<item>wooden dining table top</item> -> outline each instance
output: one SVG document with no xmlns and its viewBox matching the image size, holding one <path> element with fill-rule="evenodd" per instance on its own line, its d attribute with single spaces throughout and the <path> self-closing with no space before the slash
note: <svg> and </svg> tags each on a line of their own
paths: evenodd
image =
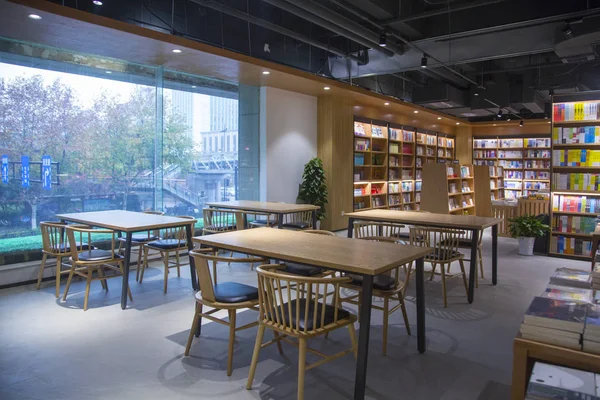
<svg viewBox="0 0 600 400">
<path fill-rule="evenodd" d="M 223 249 L 256 256 L 293 262 L 365 275 L 378 275 L 425 256 L 432 252 L 431 248 L 355 239 L 343 237 L 311 234 L 300 231 L 268 228 L 255 228 L 216 234 L 206 235 L 192 238 L 194 242 L 216 248 Z"/>
<path fill-rule="evenodd" d="M 365 211 L 358 211 L 344 214 L 345 216 L 360 220 L 380 222 L 385 222 L 404 223 L 414 225 L 433 226 L 437 227 L 463 229 L 484 229 L 502 223 L 501 219 L 490 217 L 482 217 L 471 215 L 454 215 L 434 213 L 393 210 L 367 210 Z"/>
<path fill-rule="evenodd" d="M 254 201 L 246 200 L 236 200 L 234 201 L 207 202 L 206 205 L 211 207 L 261 212 L 270 213 L 282 213 L 282 214 L 306 211 L 311 211 L 320 209 L 319 206 L 308 204 L 297 204 L 273 202 Z"/>
<path fill-rule="evenodd" d="M 55 216 L 62 220 L 90 225 L 93 226 L 106 228 L 124 232 L 132 232 L 172 227 L 183 226 L 196 223 L 197 219 L 188 219 L 177 217 L 142 213 L 123 210 L 108 210 L 106 211 L 101 211 L 74 213 L 58 214 Z"/>
</svg>

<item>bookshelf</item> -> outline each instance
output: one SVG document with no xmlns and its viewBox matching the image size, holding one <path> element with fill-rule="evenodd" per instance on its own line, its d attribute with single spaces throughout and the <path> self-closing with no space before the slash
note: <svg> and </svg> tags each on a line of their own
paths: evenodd
<svg viewBox="0 0 600 400">
<path fill-rule="evenodd" d="M 534 194 L 541 190 L 550 190 L 551 142 L 551 138 L 546 135 L 538 136 L 516 137 L 495 137 L 477 138 L 473 140 L 473 164 L 478 165 L 491 165 L 502 167 L 503 185 L 504 189 L 502 193 L 493 193 L 502 196 L 497 198 L 514 198 L 523 197 Z"/>
<path fill-rule="evenodd" d="M 492 184 L 497 183 L 497 178 L 493 177 L 492 173 L 497 173 L 496 169 L 501 167 L 488 166 L 482 165 L 473 165 L 474 183 L 474 199 L 476 206 L 476 215 L 483 217 L 492 217 L 492 208 L 491 201 L 495 198 L 494 196 L 498 191 L 498 189 L 492 189 Z"/>
<path fill-rule="evenodd" d="M 421 132 L 412 127 L 407 127 L 355 117 L 354 126 L 354 176 L 353 188 L 354 210 L 379 209 L 416 210 L 420 209 L 423 165 L 435 163 L 439 160 L 450 161 L 454 159 L 455 139 L 444 134 L 432 132 Z"/>
<path fill-rule="evenodd" d="M 491 200 L 499 200 L 505 198 L 504 193 L 504 172 L 503 167 L 495 166 L 488 166 L 489 174 L 489 178 L 490 196 Z"/>
<path fill-rule="evenodd" d="M 423 197 L 421 201 L 421 209 L 435 213 L 452 214 L 462 214 L 475 215 L 475 196 L 474 169 L 473 165 L 464 165 L 444 163 L 428 163 L 423 168 Z"/>
<path fill-rule="evenodd" d="M 600 93 L 591 92 L 579 94 L 553 96 L 552 135 L 552 162 L 551 179 L 552 191 L 550 255 L 586 260 L 591 260 L 592 236 L 596 226 L 596 217 L 600 212 L 600 132 Z"/>
</svg>

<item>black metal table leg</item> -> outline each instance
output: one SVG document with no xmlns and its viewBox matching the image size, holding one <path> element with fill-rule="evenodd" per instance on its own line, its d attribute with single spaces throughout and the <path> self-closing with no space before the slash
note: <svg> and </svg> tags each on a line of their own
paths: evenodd
<svg viewBox="0 0 600 400">
<path fill-rule="evenodd" d="M 317 215 L 316 210 L 313 210 L 312 213 L 312 229 L 317 229 Z"/>
<path fill-rule="evenodd" d="M 497 249 L 498 233 L 498 225 L 494 225 L 493 227 L 492 225 L 492 281 L 493 285 L 497 285 L 497 275 L 498 253 Z"/>
<path fill-rule="evenodd" d="M 349 218 L 348 225 L 348 229 L 347 236 L 348 238 L 352 238 L 353 234 L 353 228 L 354 220 L 353 218 Z"/>
<path fill-rule="evenodd" d="M 365 396 L 368 358 L 368 351 L 370 328 L 373 282 L 373 276 L 369 275 L 363 275 L 362 288 L 360 296 L 359 332 L 358 345 L 358 352 L 356 368 L 354 396 L 354 400 L 363 400 Z"/>
<path fill-rule="evenodd" d="M 478 244 L 479 230 L 475 229 L 471 231 L 472 235 L 470 260 L 469 277 L 468 298 L 468 302 L 471 303 L 473 302 L 474 298 L 475 278 L 477 265 L 477 248 Z"/>
<path fill-rule="evenodd" d="M 278 228 L 281 229 L 283 228 L 283 214 L 278 214 L 277 219 L 278 217 Z"/>
<path fill-rule="evenodd" d="M 129 277 L 131 249 L 132 236 L 132 232 L 126 232 L 126 245 L 124 263 L 123 269 L 124 269 L 122 288 L 121 305 L 122 309 L 126 309 L 128 297 Z"/>
<path fill-rule="evenodd" d="M 423 354 L 426 350 L 425 320 L 425 305 L 424 282 L 424 258 L 419 258 L 416 262 L 416 289 L 417 311 L 417 329 L 418 351 Z"/>
<path fill-rule="evenodd" d="M 192 230 L 192 224 L 186 224 L 186 233 L 188 249 L 189 262 L 190 266 L 190 271 L 192 286 L 193 290 L 198 290 L 198 286 L 196 277 L 195 264 L 194 260 L 190 253 L 193 249 L 193 243 L 192 239 L 193 235 Z"/>
</svg>

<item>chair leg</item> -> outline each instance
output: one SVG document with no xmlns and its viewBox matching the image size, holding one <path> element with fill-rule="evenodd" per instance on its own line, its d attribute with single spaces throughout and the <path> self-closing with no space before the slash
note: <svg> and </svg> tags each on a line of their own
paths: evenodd
<svg viewBox="0 0 600 400">
<path fill-rule="evenodd" d="M 180 259 L 179 250 L 176 250 L 176 258 L 177 272 L 177 276 L 180 277 L 181 277 L 180 270 Z"/>
<path fill-rule="evenodd" d="M 404 298 L 401 293 L 398 293 L 398 299 L 400 303 L 404 321 L 405 323 L 406 330 L 408 335 L 411 335 L 411 331 L 409 322 L 405 305 Z"/>
<path fill-rule="evenodd" d="M 217 261 L 213 260 L 213 281 L 216 286 L 217 283 Z"/>
<path fill-rule="evenodd" d="M 233 360 L 233 355 L 235 339 L 236 317 L 236 310 L 229 310 L 229 338 L 228 353 L 227 376 L 231 376 L 232 372 Z"/>
<path fill-rule="evenodd" d="M 42 261 L 40 267 L 38 275 L 38 278 L 36 286 L 36 290 L 39 290 L 43 277 L 43 273 L 46 265 L 47 258 L 47 254 L 45 253 L 43 253 Z M 57 263 L 58 272 L 60 270 L 58 262 Z"/>
<path fill-rule="evenodd" d="M 56 273 L 56 280 L 55 285 L 56 283 L 56 288 L 55 295 L 57 299 L 60 297 L 60 289 L 62 270 L 62 256 L 57 256 Z"/>
<path fill-rule="evenodd" d="M 382 355 L 385 356 L 387 355 L 387 343 L 388 331 L 389 309 L 389 299 L 386 295 L 386 297 L 384 297 L 383 310 L 383 332 Z"/>
<path fill-rule="evenodd" d="M 64 295 L 62 300 L 65 301 L 71 284 L 74 273 L 75 268 L 75 264 L 74 263 L 71 267 L 71 268 L 67 282 L 65 289 Z"/>
<path fill-rule="evenodd" d="M 307 350 L 307 338 L 299 338 L 299 350 L 298 373 L 298 389 L 297 400 L 304 400 L 304 391 L 305 375 L 306 369 L 305 369 Z"/>
<path fill-rule="evenodd" d="M 278 340 L 277 343 L 277 347 L 280 354 L 283 355 L 283 351 L 281 343 L 281 340 Z M 279 332 L 278 332 L 274 330 L 273 332 L 276 339 L 279 338 Z"/>
<path fill-rule="evenodd" d="M 86 285 L 84 303 L 84 311 L 88 310 L 89 296 L 90 289 L 91 283 L 92 273 L 92 269 L 88 268 L 86 280 Z"/>
<path fill-rule="evenodd" d="M 142 260 L 143 256 L 142 255 L 143 249 L 143 245 L 139 245 L 141 246 L 138 246 L 138 257 L 137 262 L 136 277 L 136 281 L 139 281 L 140 272 L 141 268 Z"/>
<path fill-rule="evenodd" d="M 357 359 L 357 352 L 358 348 L 355 328 L 353 323 L 352 323 L 348 325 L 348 329 L 352 346 L 353 352 L 355 359 Z"/>
<path fill-rule="evenodd" d="M 190 351 L 193 339 L 198 327 L 198 324 L 201 323 L 200 318 L 200 312 L 198 305 L 201 303 L 196 303 L 195 309 L 195 313 L 190 331 L 190 332 L 184 355 L 189 356 Z"/>
<path fill-rule="evenodd" d="M 442 287 L 444 307 L 447 308 L 447 297 L 446 280 L 445 271 L 445 267 L 442 263 L 441 268 L 441 273 Z"/>
<path fill-rule="evenodd" d="M 251 389 L 257 366 L 259 355 L 261 348 L 265 329 L 265 325 L 259 324 L 252 358 L 246 387 L 247 391 Z"/>
<path fill-rule="evenodd" d="M 142 266 L 142 270 L 141 270 L 139 279 L 139 283 L 142 283 L 144 275 L 145 270 L 147 266 L 147 262 L 148 254 L 149 249 L 145 246 L 143 246 L 143 250 L 144 256 Z"/>
<path fill-rule="evenodd" d="M 103 270 L 103 266 L 99 266 L 98 269 L 98 276 L 101 283 L 103 289 L 107 291 L 108 291 L 108 288 L 107 281 L 105 278 L 104 272 Z"/>
<path fill-rule="evenodd" d="M 163 288 L 165 295 L 167 292 L 168 279 L 169 267 L 169 252 L 165 252 L 163 256 L 164 266 L 164 290 Z"/>
<path fill-rule="evenodd" d="M 402 291 L 402 295 L 404 298 L 409 284 L 409 283 L 412 270 L 412 261 L 408 266 L 406 271 L 405 280 L 405 285 Z"/>
<path fill-rule="evenodd" d="M 432 281 L 435 275 L 435 271 L 437 266 L 437 264 L 432 262 L 431 265 L 432 265 L 432 269 L 431 274 L 429 280 Z M 443 264 L 442 267 L 443 269 Z"/>
<path fill-rule="evenodd" d="M 480 275 L 481 279 L 485 279 L 484 272 L 484 268 L 482 254 L 482 248 L 480 247 L 478 247 L 477 255 L 478 257 L 480 271 Z"/>
<path fill-rule="evenodd" d="M 459 259 L 459 262 L 461 270 L 464 286 L 468 297 L 468 287 L 466 275 L 464 265 L 464 263 L 462 259 Z"/>
</svg>

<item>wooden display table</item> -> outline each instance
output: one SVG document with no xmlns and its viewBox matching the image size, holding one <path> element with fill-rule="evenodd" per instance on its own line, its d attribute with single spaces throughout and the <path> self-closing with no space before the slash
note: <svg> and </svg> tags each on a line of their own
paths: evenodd
<svg viewBox="0 0 600 400">
<path fill-rule="evenodd" d="M 590 371 L 596 373 L 600 373 L 600 355 L 593 354 L 539 342 L 523 339 L 518 334 L 514 341 L 513 364 L 512 390 L 511 395 L 511 400 L 524 400 L 529 379 L 535 360 L 572 368 Z"/>
</svg>

